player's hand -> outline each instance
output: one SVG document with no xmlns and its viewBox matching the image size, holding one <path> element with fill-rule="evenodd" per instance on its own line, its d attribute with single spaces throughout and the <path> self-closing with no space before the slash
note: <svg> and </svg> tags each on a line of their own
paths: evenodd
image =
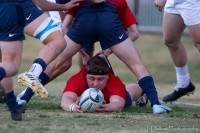
<svg viewBox="0 0 200 133">
<path fill-rule="evenodd" d="M 79 107 L 80 97 L 78 97 L 73 108 L 73 112 L 83 113 L 82 112 L 84 111 L 82 111 L 80 105 Z"/>
<path fill-rule="evenodd" d="M 83 113 L 83 111 L 82 111 L 80 106 L 77 104 L 75 104 L 74 107 L 73 112 Z"/>
<path fill-rule="evenodd" d="M 162 10 L 167 0 L 155 0 L 154 3 L 156 7 L 157 7 L 159 11 L 163 11 Z"/>
<path fill-rule="evenodd" d="M 71 9 L 80 5 L 80 1 L 81 2 L 85 0 L 72 0 L 67 3 L 63 5 L 65 5 L 65 12 L 67 12 Z"/>
<path fill-rule="evenodd" d="M 98 112 L 106 112 L 106 107 L 107 105 L 105 100 L 104 100 L 102 105 L 95 111 Z"/>
<path fill-rule="evenodd" d="M 107 50 L 103 50 L 97 53 L 98 54 L 103 54 L 108 57 L 111 53 L 112 55 L 112 51 L 109 49 L 105 49 Z"/>
</svg>

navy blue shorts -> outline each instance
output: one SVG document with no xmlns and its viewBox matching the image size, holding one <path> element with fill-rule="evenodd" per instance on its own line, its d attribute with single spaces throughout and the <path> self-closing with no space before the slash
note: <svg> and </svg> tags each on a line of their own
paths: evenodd
<svg viewBox="0 0 200 133">
<path fill-rule="evenodd" d="M 36 4 L 31 1 L 33 0 L 27 0 L 22 3 L 25 15 L 25 26 L 26 26 L 36 19 L 37 18 L 44 13 L 44 12 L 35 5 Z"/>
<path fill-rule="evenodd" d="M 132 106 L 132 100 L 130 95 L 126 90 L 126 100 L 125 107 Z"/>
<path fill-rule="evenodd" d="M 3 1 L 0 5 L 0 41 L 11 41 L 24 40 L 25 38 L 23 30 L 24 30 L 25 22 L 25 18 L 23 9 L 20 3 L 16 2 L 7 2 L 3 3 Z"/>
<path fill-rule="evenodd" d="M 88 50 L 91 50 L 95 42 L 99 41 L 102 49 L 104 50 L 122 42 L 128 38 L 128 36 L 124 28 L 123 27 L 118 15 L 116 11 L 108 10 L 103 10 L 95 11 L 96 7 L 97 6 L 88 6 L 81 9 L 79 10 L 77 15 L 72 25 L 67 34 L 68 37 L 72 40 Z M 105 4 L 100 4 L 102 5 L 98 6 L 99 9 L 104 8 L 114 8 Z M 88 7 L 87 11 L 83 13 L 82 9 L 83 10 L 87 9 Z"/>
</svg>

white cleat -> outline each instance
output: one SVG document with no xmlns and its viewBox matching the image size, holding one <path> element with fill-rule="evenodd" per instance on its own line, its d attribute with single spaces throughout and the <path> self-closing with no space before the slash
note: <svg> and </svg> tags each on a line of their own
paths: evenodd
<svg viewBox="0 0 200 133">
<path fill-rule="evenodd" d="M 156 114 L 168 113 L 172 111 L 172 108 L 171 108 L 167 106 L 161 105 L 155 105 L 157 104 L 153 105 L 152 109 L 153 107 L 153 113 Z"/>
<path fill-rule="evenodd" d="M 36 96 L 38 95 L 42 97 L 42 98 L 46 98 L 48 97 L 48 93 L 47 91 L 40 82 L 38 78 L 32 73 L 30 72 L 26 72 L 28 73 L 23 73 L 19 75 L 18 76 L 18 82 L 24 86 L 27 86 L 31 88 L 36 95 Z"/>
</svg>

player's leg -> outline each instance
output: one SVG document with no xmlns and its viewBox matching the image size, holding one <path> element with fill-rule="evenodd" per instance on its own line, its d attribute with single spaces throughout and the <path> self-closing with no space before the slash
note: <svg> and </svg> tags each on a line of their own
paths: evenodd
<svg viewBox="0 0 200 133">
<path fill-rule="evenodd" d="M 62 52 L 66 45 L 66 42 L 61 32 L 60 31 L 58 26 L 54 23 L 52 19 L 50 19 L 45 13 L 41 15 L 40 16 L 25 27 L 25 33 L 26 33 L 31 36 L 33 36 L 41 40 L 45 45 L 45 46 L 39 53 L 37 58 L 34 62 L 32 66 L 27 73 L 22 73 L 24 74 L 19 75 L 19 82 L 20 82 L 24 85 L 26 85 L 32 88 L 36 93 L 42 97 L 47 97 L 48 93 L 44 87 L 42 86 L 37 78 L 50 62 L 52 61 Z M 30 78 L 28 77 L 35 77 L 32 79 L 36 79 L 35 81 L 29 80 Z M 35 76 L 32 75 L 34 74 Z"/>
<path fill-rule="evenodd" d="M 6 96 L 6 103 L 11 113 L 11 117 L 13 121 L 14 120 L 18 121 L 22 120 L 22 113 L 20 109 L 20 106 L 17 104 L 16 99 L 14 92 L 12 79 L 11 77 L 15 75 L 18 71 L 21 63 L 22 51 L 23 46 L 23 42 L 22 42 L 25 38 L 23 33 L 24 25 L 24 14 L 22 6 L 17 2 L 4 2 L 0 4 L 0 9 L 1 13 L 0 18 L 0 45 L 1 53 L 0 74 L 0 80 L 5 90 Z"/>
<path fill-rule="evenodd" d="M 177 14 L 164 13 L 163 24 L 163 37 L 165 45 L 166 45 L 170 52 L 172 60 L 173 60 L 175 66 L 176 74 L 177 84 L 172 92 L 167 95 L 163 97 L 163 101 L 166 102 L 171 102 L 176 100 L 189 92 L 193 92 L 195 88 L 193 84 L 191 83 L 189 74 L 187 66 L 187 55 L 186 50 L 181 41 L 181 36 L 185 28 L 185 25 L 181 16 Z"/>
<path fill-rule="evenodd" d="M 136 75 L 138 82 L 139 86 L 141 87 L 143 91 L 146 95 L 150 102 L 153 109 L 153 113 L 163 113 L 172 111 L 172 109 L 168 107 L 161 105 L 160 104 L 157 93 L 156 88 L 154 84 L 154 81 L 152 77 L 146 68 L 141 60 L 138 52 L 136 48 L 133 44 L 131 40 L 129 38 L 124 41 L 118 44 L 111 47 L 111 49 L 116 56 L 125 63 L 130 70 Z"/>
<path fill-rule="evenodd" d="M 67 46 L 61 54 L 57 57 L 55 61 L 54 61 L 48 65 L 46 71 L 45 69 L 45 73 L 47 73 L 50 77 L 51 81 L 52 80 L 67 70 L 68 70 L 71 65 L 71 61 L 74 54 L 75 55 L 82 47 L 81 45 L 76 43 L 73 41 L 67 36 L 65 36 L 65 38 L 67 42 L 68 45 Z"/>
<path fill-rule="evenodd" d="M 39 53 L 37 58 L 41 58 L 42 59 L 48 64 L 52 61 L 63 51 L 66 46 L 67 43 L 64 38 L 61 32 L 54 21 L 45 13 L 44 13 L 28 25 L 25 28 L 25 33 L 38 39 L 44 44 L 45 44 L 45 47 L 41 49 Z M 34 30 L 31 30 L 32 29 Z M 46 56 L 47 55 L 49 56 Z"/>
<path fill-rule="evenodd" d="M 78 52 L 81 48 L 82 47 L 78 44 L 77 44 L 70 39 L 66 36 L 66 40 L 68 43 L 68 45 L 60 55 L 53 61 L 48 65 L 44 73 L 43 71 L 39 77 L 39 78 L 42 84 L 45 85 L 54 79 L 58 76 L 65 72 L 67 70 L 68 70 L 71 65 L 72 56 Z M 29 87 L 24 90 L 26 91 L 21 92 L 19 96 L 18 94 L 18 103 L 21 104 L 27 104 L 31 98 L 35 93 L 33 92 L 31 88 L 30 89 Z"/>
<path fill-rule="evenodd" d="M 136 76 L 137 77 L 139 86 L 141 87 L 143 91 L 147 96 L 151 103 L 151 105 L 153 109 L 153 113 L 163 113 L 172 111 L 172 109 L 166 106 L 160 105 L 160 101 L 159 103 L 157 92 L 154 83 L 153 79 L 148 71 L 145 67 L 141 60 L 136 48 L 132 43 L 130 39 L 126 39 L 126 40 L 119 44 L 113 46 L 111 49 L 115 55 L 119 57 L 129 68 Z"/>
<path fill-rule="evenodd" d="M 0 82 L 0 103 L 5 103 L 6 101 L 6 95 L 5 90 L 2 84 Z M 2 62 L 1 57 L 1 48 L 0 51 L 0 62 Z M 2 81 L 1 80 L 1 82 L 2 82 Z"/>
<path fill-rule="evenodd" d="M 110 48 L 115 55 L 126 64 L 129 69 L 136 75 L 137 79 L 138 80 L 139 80 L 144 77 L 150 75 L 148 71 L 144 65 L 135 46 L 129 38 L 126 39 L 126 40 L 118 44 L 113 46 Z"/>
<path fill-rule="evenodd" d="M 16 75 L 20 67 L 22 55 L 22 50 L 23 46 L 22 41 L 13 41 L 9 42 L 0 42 L 0 46 L 2 51 L 1 54 L 2 58 L 2 62 L 0 64 L 1 68 L 0 66 L 1 83 L 5 91 L 6 99 L 6 103 L 8 107 L 11 112 L 11 118 L 14 120 L 22 120 L 21 110 L 20 109 L 21 107 L 17 104 L 15 95 L 14 93 L 12 76 Z"/>
<path fill-rule="evenodd" d="M 97 18 L 101 18 L 98 21 L 99 25 L 98 32 L 102 49 L 105 49 L 110 48 L 115 55 L 127 65 L 127 66 L 136 77 L 138 81 L 139 86 L 141 87 L 143 91 L 147 96 L 153 108 L 153 113 L 162 113 L 167 112 L 172 110 L 173 109 L 169 109 L 164 108 L 163 110 L 158 99 L 158 97 L 155 85 L 152 77 L 145 66 L 144 65 L 137 50 L 137 49 L 133 43 L 128 36 L 126 32 L 122 26 L 120 21 L 117 16 L 117 14 L 110 12 L 106 12 L 106 14 L 104 13 L 99 13 Z M 154 107 L 157 107 L 156 111 L 155 112 Z M 107 20 L 105 21 L 100 21 L 102 20 Z"/>
<path fill-rule="evenodd" d="M 188 27 L 190 34 L 191 37 L 197 49 L 200 51 L 200 33 L 199 32 L 200 28 L 200 24 L 199 24 L 194 25 L 188 26 Z M 200 23 L 200 21 L 198 22 Z"/>
</svg>

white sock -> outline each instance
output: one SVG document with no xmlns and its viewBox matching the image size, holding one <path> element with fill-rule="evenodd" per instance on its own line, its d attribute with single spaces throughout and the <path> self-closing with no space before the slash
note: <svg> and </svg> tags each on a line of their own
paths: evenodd
<svg viewBox="0 0 200 133">
<path fill-rule="evenodd" d="M 40 77 L 38 76 L 42 73 L 43 69 L 41 65 L 36 63 L 34 63 L 31 67 L 28 72 L 32 72 L 35 76 Z"/>
<path fill-rule="evenodd" d="M 175 67 L 176 73 L 177 82 L 177 86 L 180 88 L 184 88 L 188 86 L 190 82 L 190 78 L 187 65 L 183 66 L 185 67 Z"/>
</svg>

